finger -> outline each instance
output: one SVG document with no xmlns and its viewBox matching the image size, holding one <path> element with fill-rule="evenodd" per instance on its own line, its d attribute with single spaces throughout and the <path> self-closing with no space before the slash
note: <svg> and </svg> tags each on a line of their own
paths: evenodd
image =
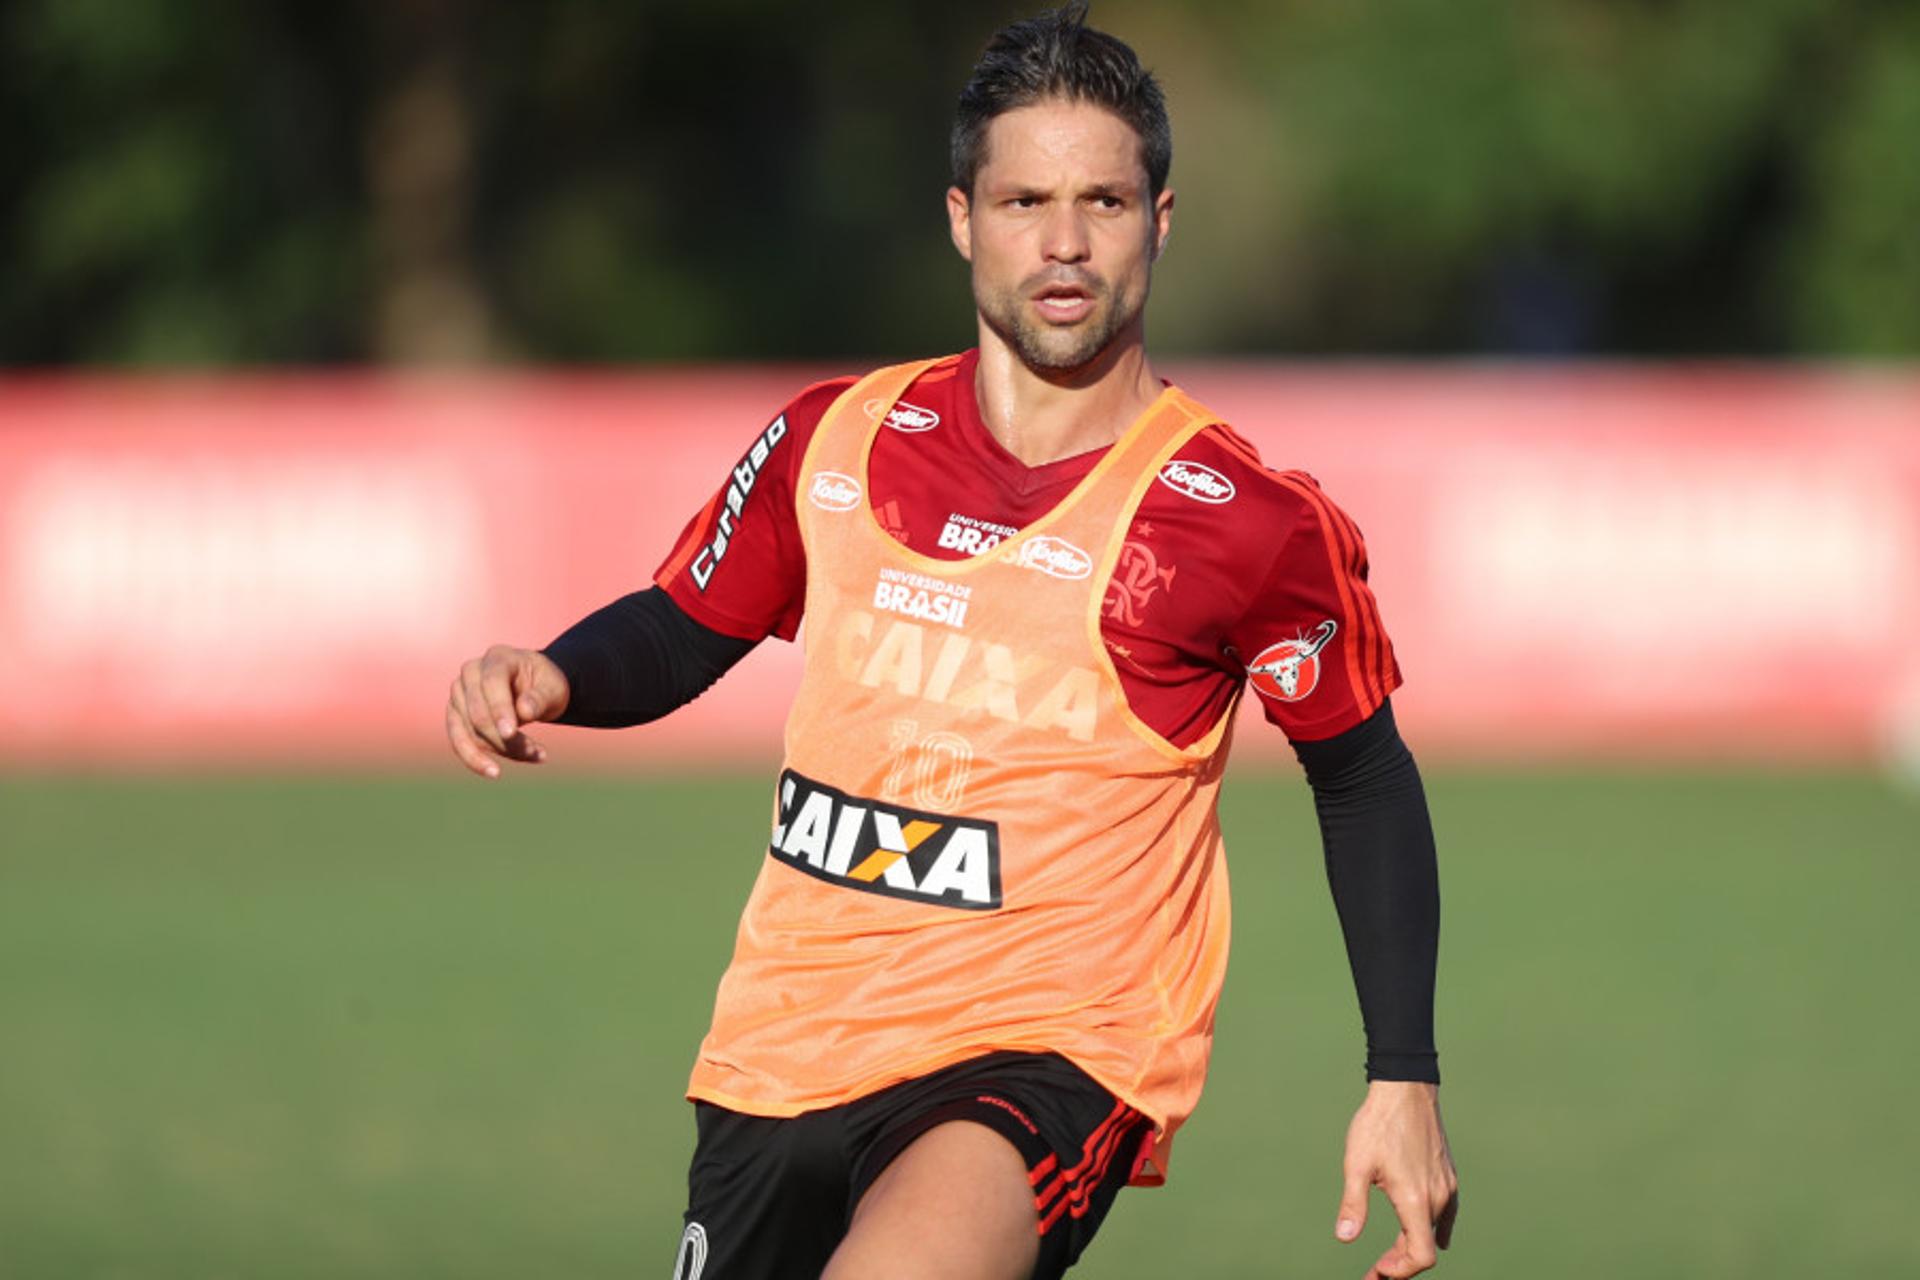
<svg viewBox="0 0 1920 1280">
<path fill-rule="evenodd" d="M 1364 1173 L 1350 1169 L 1345 1174 L 1343 1192 L 1337 1213 L 1335 1237 L 1344 1243 L 1358 1239 L 1365 1225 L 1368 1201 L 1369 1181 Z"/>
<path fill-rule="evenodd" d="M 497 748 L 486 742 L 480 733 L 485 723 L 476 724 L 469 701 L 468 686 L 463 668 L 462 676 L 457 676 L 450 689 L 449 706 L 459 717 L 466 737 L 489 752 L 496 752 Z"/>
<path fill-rule="evenodd" d="M 1408 1280 L 1431 1268 L 1435 1263 L 1431 1260 L 1423 1263 L 1414 1257 L 1406 1232 L 1401 1232 L 1397 1236 L 1394 1244 L 1376 1262 L 1368 1274 L 1368 1280 L 1378 1277 L 1382 1280 Z"/>
<path fill-rule="evenodd" d="M 482 749 L 469 730 L 465 713 L 450 700 L 446 713 L 446 730 L 450 744 L 456 756 L 472 772 L 491 779 L 499 777 L 499 767 Z M 455 684 L 456 695 L 460 687 Z"/>
<path fill-rule="evenodd" d="M 547 757 L 546 748 L 518 729 L 496 744 L 478 736 L 493 723 L 492 718 L 484 713 L 476 716 L 467 702 L 467 684 L 463 681 L 456 681 L 452 694 L 452 701 L 463 717 L 468 737 L 493 755 L 524 763 L 543 763 Z M 488 776 L 499 776 L 496 766 Z"/>
<path fill-rule="evenodd" d="M 562 712 L 567 694 L 565 676 L 551 660 L 538 653 L 528 653 L 518 665 L 514 680 L 516 695 L 515 709 L 521 723 L 550 720 Z"/>
<path fill-rule="evenodd" d="M 487 720 L 483 714 L 477 720 L 468 699 L 467 686 L 464 681 L 456 680 L 450 693 L 450 706 L 458 715 L 465 739 L 470 742 L 492 769 L 488 776 L 498 776 L 498 769 L 493 757 L 506 755 L 504 747 L 487 741 L 481 734 Z"/>
<path fill-rule="evenodd" d="M 1457 1189 L 1449 1196 L 1436 1224 L 1436 1243 L 1440 1249 L 1446 1249 L 1450 1247 L 1454 1225 L 1457 1218 L 1459 1206 L 1459 1195 Z"/>
<path fill-rule="evenodd" d="M 490 654 L 479 663 L 479 682 L 485 711 L 504 751 L 506 742 L 519 730 L 520 721 L 515 709 L 514 689 L 515 663 L 498 661 Z"/>
<path fill-rule="evenodd" d="M 1366 1280 L 1395 1280 L 1402 1272 L 1405 1236 L 1403 1232 L 1396 1236 L 1394 1243 L 1378 1258 L 1369 1270 Z"/>
<path fill-rule="evenodd" d="M 1412 1268 L 1395 1274 L 1410 1276 L 1433 1266 L 1437 1258 L 1434 1236 L 1435 1215 L 1429 1201 L 1422 1195 L 1403 1191 L 1398 1194 L 1388 1193 L 1402 1228 L 1402 1253 Z"/>
<path fill-rule="evenodd" d="M 473 734 L 494 751 L 504 753 L 504 735 L 499 731 L 495 716 L 490 712 L 480 679 L 480 663 L 471 660 L 462 666 L 460 679 L 466 720 Z"/>
<path fill-rule="evenodd" d="M 523 732 L 517 732 L 505 741 L 504 750 L 509 758 L 519 762 L 538 764 L 544 762 L 546 755 L 544 747 Z"/>
</svg>

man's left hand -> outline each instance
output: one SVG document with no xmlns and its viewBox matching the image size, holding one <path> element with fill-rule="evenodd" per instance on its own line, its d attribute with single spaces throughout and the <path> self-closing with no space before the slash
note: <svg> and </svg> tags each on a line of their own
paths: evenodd
<svg viewBox="0 0 1920 1280">
<path fill-rule="evenodd" d="M 1358 1239 L 1365 1224 L 1370 1187 L 1380 1186 L 1394 1208 L 1402 1228 L 1392 1246 L 1374 1263 L 1365 1280 L 1405 1280 L 1435 1265 L 1438 1249 L 1448 1248 L 1458 1208 L 1458 1183 L 1439 1111 L 1437 1086 L 1418 1082 L 1374 1081 L 1348 1129 L 1344 1167 L 1344 1189 L 1338 1213 L 1336 1237 L 1345 1243 Z"/>
</svg>

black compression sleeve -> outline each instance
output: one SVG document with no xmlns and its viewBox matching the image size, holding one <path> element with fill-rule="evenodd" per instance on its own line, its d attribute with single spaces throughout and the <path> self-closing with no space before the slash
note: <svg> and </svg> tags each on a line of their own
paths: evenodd
<svg viewBox="0 0 1920 1280">
<path fill-rule="evenodd" d="M 599 728 L 627 727 L 657 719 L 693 700 L 750 651 L 755 644 L 711 630 L 685 614 L 664 590 L 655 587 L 623 597 L 581 620 L 542 650 L 564 672 L 571 688 L 567 708 L 558 723 Z"/>
<path fill-rule="evenodd" d="M 1367 1037 L 1367 1079 L 1440 1081 L 1432 1027 L 1440 909 L 1435 845 L 1421 778 L 1412 756 L 1397 731 L 1390 705 L 1385 704 L 1369 720 L 1329 740 L 1293 744 L 1314 793 L 1330 886 L 1343 931 Z"/>
</svg>

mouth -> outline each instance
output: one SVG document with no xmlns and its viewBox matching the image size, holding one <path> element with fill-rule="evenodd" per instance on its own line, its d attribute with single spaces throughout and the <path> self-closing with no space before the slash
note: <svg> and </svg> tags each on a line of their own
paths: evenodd
<svg viewBox="0 0 1920 1280">
<path fill-rule="evenodd" d="M 1035 306 L 1042 316 L 1052 323 L 1069 324 L 1079 322 L 1092 312 L 1095 300 L 1087 289 L 1069 285 L 1049 285 L 1032 294 Z"/>
</svg>

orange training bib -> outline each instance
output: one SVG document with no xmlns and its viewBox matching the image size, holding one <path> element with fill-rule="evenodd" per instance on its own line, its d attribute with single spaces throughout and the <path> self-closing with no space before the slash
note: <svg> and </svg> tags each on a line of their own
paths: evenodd
<svg viewBox="0 0 1920 1280">
<path fill-rule="evenodd" d="M 983 555 L 956 561 L 929 559 L 899 544 L 879 525 L 867 502 L 866 456 L 896 397 L 931 361 L 876 371 L 841 395 L 822 421 L 803 461 L 794 497 L 807 556 L 805 673 L 789 719 L 770 848 L 745 911 L 688 1095 L 752 1114 L 783 1116 L 851 1101 L 889 1085 L 992 1050 L 1056 1051 L 1158 1125 L 1152 1159 L 1136 1180 L 1158 1181 L 1174 1132 L 1195 1106 L 1204 1077 L 1228 944 L 1228 889 L 1215 807 L 1232 710 L 1201 741 L 1182 751 L 1133 716 L 1099 632 L 1100 602 L 1143 491 L 1182 442 L 1216 419 L 1175 388 L 1164 392 L 1053 511 Z"/>
</svg>

